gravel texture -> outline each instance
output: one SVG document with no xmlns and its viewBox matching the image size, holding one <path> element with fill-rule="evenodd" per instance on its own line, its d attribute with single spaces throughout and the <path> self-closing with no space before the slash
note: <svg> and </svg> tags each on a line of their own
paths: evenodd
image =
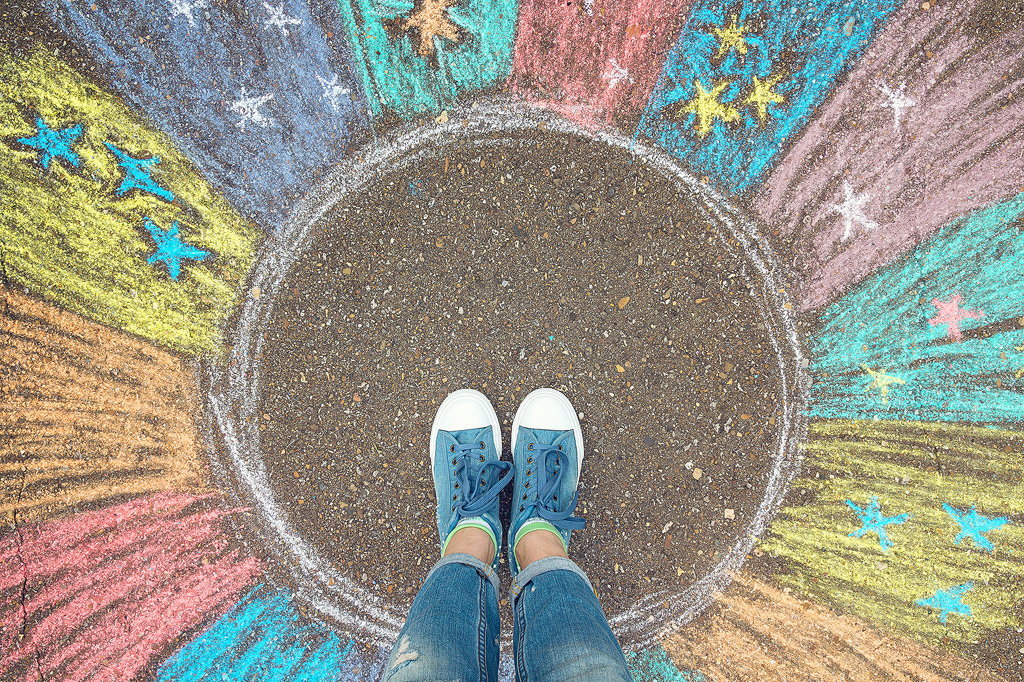
<svg viewBox="0 0 1024 682">
<path fill-rule="evenodd" d="M 569 555 L 588 572 L 609 615 L 655 591 L 678 591 L 707 572 L 743 531 L 760 502 L 770 466 L 779 386 L 779 368 L 742 273 L 755 281 L 739 250 L 700 217 L 691 198 L 627 154 L 581 138 L 539 132 L 518 147 L 452 148 L 446 157 L 374 181 L 334 211 L 285 281 L 266 334 L 261 436 L 274 492 L 295 526 L 343 571 L 399 604 L 409 604 L 439 554 L 427 441 L 434 412 L 448 391 L 471 386 L 489 395 L 501 418 L 507 459 L 511 420 L 520 399 L 534 387 L 551 386 L 567 393 L 582 418 L 586 451 L 577 513 L 588 518 L 587 530 L 575 533 Z M 510 491 L 503 499 L 503 519 L 508 517 Z"/>
</svg>

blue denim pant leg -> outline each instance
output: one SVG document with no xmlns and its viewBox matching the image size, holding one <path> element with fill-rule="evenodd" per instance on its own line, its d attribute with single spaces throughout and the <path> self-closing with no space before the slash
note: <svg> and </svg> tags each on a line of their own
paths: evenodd
<svg viewBox="0 0 1024 682">
<path fill-rule="evenodd" d="M 514 608 L 513 655 L 517 682 L 632 682 L 620 645 L 610 627 L 594 591 L 584 572 L 573 561 L 558 557 L 549 557 L 531 563 L 518 574 L 511 587 L 511 598 Z"/>
<path fill-rule="evenodd" d="M 464 682 L 497 682 L 500 628 L 497 598 L 499 586 L 498 578 L 490 566 L 468 554 L 455 553 L 443 558 L 431 569 L 413 604 L 386 666 L 383 681 L 388 682 L 459 681 Z"/>
</svg>

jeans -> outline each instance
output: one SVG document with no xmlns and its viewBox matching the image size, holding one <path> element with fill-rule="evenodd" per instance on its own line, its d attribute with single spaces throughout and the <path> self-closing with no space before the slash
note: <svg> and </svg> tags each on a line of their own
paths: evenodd
<svg viewBox="0 0 1024 682">
<path fill-rule="evenodd" d="M 517 682 L 547 682 L 632 681 L 624 656 L 585 573 L 571 560 L 551 556 L 531 563 L 517 575 L 510 590 L 514 614 L 513 658 Z M 385 682 L 442 681 L 497 682 L 500 629 L 497 598 L 499 582 L 492 568 L 469 554 L 453 554 L 441 559 L 431 570 L 415 600 L 387 664 L 383 678 Z"/>
</svg>

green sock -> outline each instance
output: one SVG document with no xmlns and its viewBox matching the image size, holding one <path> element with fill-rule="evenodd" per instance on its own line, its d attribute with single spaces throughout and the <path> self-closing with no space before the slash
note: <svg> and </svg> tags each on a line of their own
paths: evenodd
<svg viewBox="0 0 1024 682">
<path fill-rule="evenodd" d="M 516 550 L 521 539 L 529 532 L 536 530 L 545 530 L 554 534 L 562 544 L 567 554 L 567 546 L 563 537 L 553 525 L 547 521 L 536 517 L 525 522 L 517 532 L 513 544 L 513 558 L 516 562 L 516 568 L 518 571 L 518 559 L 514 557 Z"/>
<path fill-rule="evenodd" d="M 492 542 L 497 556 L 498 544 L 493 530 L 487 522 L 481 517 L 470 517 L 460 520 L 452 531 L 447 537 L 442 547 L 442 555 L 443 557 L 449 542 L 454 535 L 460 528 L 473 527 L 481 529 L 488 535 Z"/>
</svg>

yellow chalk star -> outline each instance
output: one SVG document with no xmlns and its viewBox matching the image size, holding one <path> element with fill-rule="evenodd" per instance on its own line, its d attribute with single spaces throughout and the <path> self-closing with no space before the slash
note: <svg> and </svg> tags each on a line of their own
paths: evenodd
<svg viewBox="0 0 1024 682">
<path fill-rule="evenodd" d="M 783 78 L 782 74 L 770 76 L 766 81 L 761 81 L 757 76 L 753 76 L 753 88 L 750 94 L 743 100 L 743 104 L 747 104 L 756 108 L 759 120 L 762 124 L 765 123 L 767 114 L 767 106 L 770 104 L 778 104 L 784 102 L 785 98 L 781 95 L 772 91 L 772 88 Z"/>
<path fill-rule="evenodd" d="M 730 49 L 736 49 L 738 54 L 745 55 L 747 51 L 747 44 L 743 36 L 745 29 L 744 25 L 737 25 L 738 21 L 736 15 L 733 15 L 731 25 L 727 27 L 711 29 L 719 42 L 719 48 L 716 58 L 720 57 L 727 53 Z"/>
<path fill-rule="evenodd" d="M 709 132 L 715 119 L 719 118 L 724 122 L 735 122 L 739 120 L 739 112 L 734 107 L 720 103 L 718 98 L 731 81 L 724 81 L 715 86 L 710 92 L 705 90 L 699 79 L 694 82 L 696 94 L 688 103 L 677 112 L 677 118 L 687 113 L 694 113 L 697 118 L 697 133 L 702 138 Z"/>
<path fill-rule="evenodd" d="M 905 384 L 904 380 L 900 378 L 887 375 L 884 370 L 873 370 L 862 363 L 860 366 L 873 378 L 873 382 L 865 389 L 865 392 L 873 388 L 878 388 L 885 402 L 888 403 L 889 384 Z"/>
</svg>

